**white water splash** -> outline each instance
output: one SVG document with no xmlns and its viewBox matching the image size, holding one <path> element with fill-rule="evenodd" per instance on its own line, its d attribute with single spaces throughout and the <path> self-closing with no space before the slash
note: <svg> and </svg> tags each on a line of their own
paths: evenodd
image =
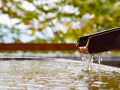
<svg viewBox="0 0 120 90">
<path fill-rule="evenodd" d="M 81 55 L 81 59 L 83 62 L 83 70 L 86 70 L 84 71 L 89 70 L 93 70 L 94 64 L 93 63 L 94 59 L 93 58 L 95 54 L 86 54 L 80 53 Z M 100 62 L 102 61 L 102 57 L 100 52 L 98 55 L 98 62 L 99 66 L 98 64 L 98 69 L 100 69 Z"/>
</svg>

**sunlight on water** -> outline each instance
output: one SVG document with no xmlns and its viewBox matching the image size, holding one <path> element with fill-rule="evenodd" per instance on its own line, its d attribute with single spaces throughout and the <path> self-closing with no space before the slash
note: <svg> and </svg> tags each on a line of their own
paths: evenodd
<svg viewBox="0 0 120 90">
<path fill-rule="evenodd" d="M 87 71 L 83 71 L 82 68 L 82 62 L 78 61 L 67 60 L 63 59 L 57 59 L 55 60 L 43 60 L 21 61 L 14 61 L 16 60 L 10 61 L 0 61 L 0 90 L 13 89 L 11 90 L 18 89 L 23 90 L 30 89 L 52 90 L 96 90 L 100 89 L 105 90 L 109 89 L 114 90 L 112 89 L 119 90 L 120 88 L 120 69 L 111 67 L 100 65 L 100 71 L 97 71 L 97 69 Z M 99 65 L 94 64 L 94 68 L 95 68 Z"/>
</svg>

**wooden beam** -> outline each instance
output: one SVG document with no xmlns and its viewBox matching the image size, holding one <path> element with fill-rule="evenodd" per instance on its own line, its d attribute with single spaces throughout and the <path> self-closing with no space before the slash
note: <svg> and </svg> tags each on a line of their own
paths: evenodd
<svg viewBox="0 0 120 90">
<path fill-rule="evenodd" d="M 72 43 L 67 43 L 69 44 L 63 43 L 0 43 L 0 50 L 28 50 L 32 51 L 37 50 L 53 50 L 54 51 L 59 50 L 63 51 L 64 50 L 76 50 L 76 44 Z"/>
</svg>

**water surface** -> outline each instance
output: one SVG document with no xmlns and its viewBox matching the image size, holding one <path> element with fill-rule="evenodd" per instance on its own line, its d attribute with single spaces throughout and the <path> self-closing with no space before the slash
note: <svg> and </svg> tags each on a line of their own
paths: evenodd
<svg viewBox="0 0 120 90">
<path fill-rule="evenodd" d="M 34 60 L 28 61 L 30 60 L 20 61 L 13 60 L 11 61 L 0 61 L 0 90 L 6 90 L 10 89 L 14 90 L 18 89 L 23 90 L 39 89 L 44 90 L 120 90 L 120 69 L 112 67 L 105 66 L 101 65 L 99 70 L 98 65 L 94 64 L 93 69 L 94 70 L 84 71 L 83 69 L 82 62 L 78 61 L 71 61 L 73 60 L 67 61 L 63 59 L 58 59 L 56 60 Z"/>
</svg>

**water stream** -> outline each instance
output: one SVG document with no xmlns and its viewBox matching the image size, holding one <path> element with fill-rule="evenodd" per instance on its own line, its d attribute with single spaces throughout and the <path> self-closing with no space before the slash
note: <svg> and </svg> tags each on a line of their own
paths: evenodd
<svg viewBox="0 0 120 90">
<path fill-rule="evenodd" d="M 83 70 L 92 70 L 94 66 L 93 61 L 94 61 L 93 58 L 95 54 L 88 54 L 80 53 L 82 62 L 83 62 Z M 101 53 L 97 54 L 98 56 L 98 63 L 99 65 L 98 66 L 100 67 L 100 63 L 103 59 L 102 58 Z M 99 67 L 98 69 L 100 69 Z"/>
</svg>

